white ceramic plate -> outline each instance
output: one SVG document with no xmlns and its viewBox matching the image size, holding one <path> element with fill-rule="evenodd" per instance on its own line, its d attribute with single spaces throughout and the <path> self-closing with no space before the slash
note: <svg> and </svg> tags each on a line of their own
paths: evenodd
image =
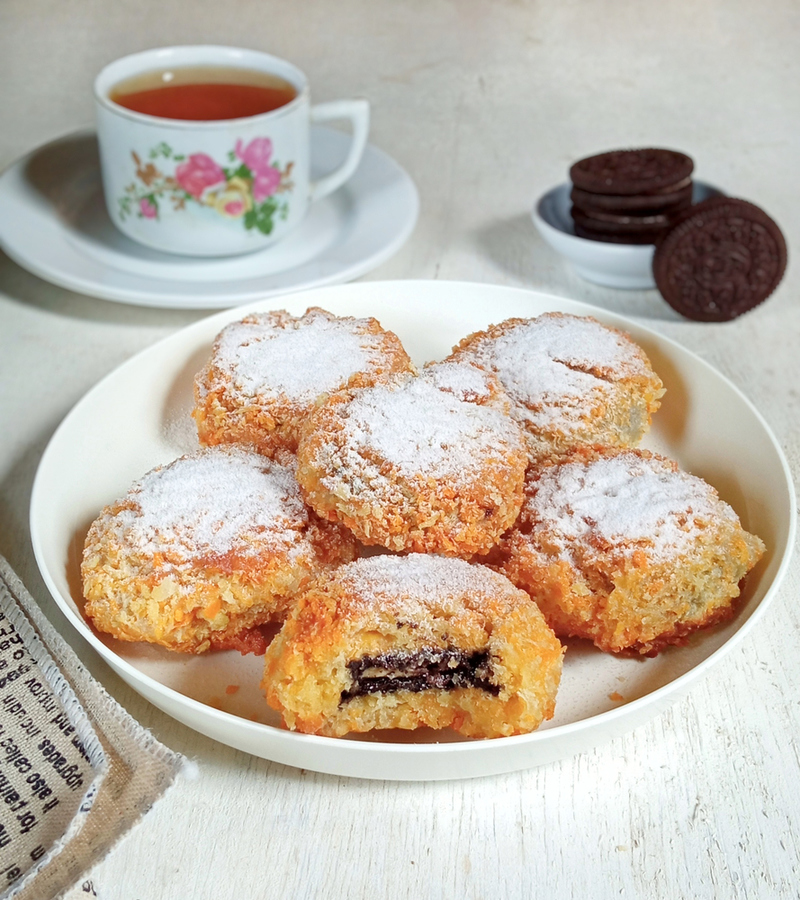
<svg viewBox="0 0 800 900">
<path fill-rule="evenodd" d="M 377 267 L 399 250 L 414 229 L 420 207 L 416 186 L 404 170 L 385 153 L 368 144 L 356 173 L 342 188 L 312 206 L 303 223 L 277 245 L 258 252 L 228 258 L 200 259 L 172 255 L 145 248 L 121 234 L 112 224 L 103 201 L 96 136 L 85 130 L 52 142 L 16 162 L 0 176 L 0 247 L 17 263 L 42 278 L 60 286 L 103 299 L 154 307 L 220 309 L 307 288 L 353 280 Z M 312 127 L 311 175 L 317 178 L 334 169 L 344 158 L 351 138 L 331 128 Z"/>
<path fill-rule="evenodd" d="M 738 512 L 745 526 L 764 539 L 769 551 L 749 577 L 737 615 L 730 623 L 695 636 L 686 647 L 668 649 L 654 660 L 615 659 L 578 640 L 569 644 L 555 718 L 533 734 L 485 741 L 465 740 L 451 733 L 391 732 L 357 738 L 335 739 L 291 733 L 278 727 L 279 717 L 267 708 L 260 690 L 261 660 L 232 652 L 196 657 L 177 655 L 156 647 L 118 642 L 91 629 L 82 616 L 79 558 L 87 528 L 102 506 L 124 494 L 131 483 L 156 464 L 167 462 L 198 446 L 190 415 L 193 377 L 208 356 L 212 340 L 224 324 L 244 314 L 244 310 L 230 310 L 201 321 L 142 352 L 104 379 L 71 411 L 53 437 L 41 461 L 32 495 L 31 530 L 36 559 L 51 593 L 76 629 L 130 685 L 160 708 L 192 728 L 241 750 L 286 764 L 329 773 L 383 779 L 440 779 L 487 775 L 530 767 L 586 749 L 638 724 L 664 708 L 749 631 L 775 593 L 788 565 L 794 527 L 791 476 L 781 451 L 759 414 L 735 387 L 704 362 L 676 344 L 632 322 L 584 304 L 519 289 L 472 284 L 409 281 L 363 283 L 322 289 L 283 298 L 280 305 L 297 315 L 313 304 L 344 315 L 374 316 L 399 335 L 417 363 L 441 357 L 464 335 L 511 316 L 534 316 L 551 309 L 592 316 L 629 331 L 646 350 L 668 389 L 645 445 L 674 457 L 687 469 L 711 482 Z M 274 309 L 275 303 L 259 303 L 248 309 Z"/>
<path fill-rule="evenodd" d="M 531 213 L 534 224 L 545 241 L 571 263 L 577 273 L 587 280 L 605 286 L 622 289 L 648 289 L 656 287 L 652 267 L 655 246 L 651 245 L 621 244 L 586 239 L 575 235 L 571 211 L 571 183 L 564 183 L 549 190 L 536 201 Z M 722 193 L 716 188 L 703 182 L 693 181 L 693 204 Z"/>
</svg>

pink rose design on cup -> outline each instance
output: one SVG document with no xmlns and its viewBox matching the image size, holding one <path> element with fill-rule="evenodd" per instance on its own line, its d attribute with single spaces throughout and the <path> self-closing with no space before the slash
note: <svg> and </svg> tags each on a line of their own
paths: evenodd
<svg viewBox="0 0 800 900">
<path fill-rule="evenodd" d="M 199 199 L 206 189 L 222 184 L 227 180 L 224 171 L 212 158 L 205 154 L 200 153 L 190 155 L 187 161 L 179 165 L 175 171 L 175 179 L 180 186 L 195 199 Z"/>
<path fill-rule="evenodd" d="M 291 179 L 292 161 L 283 167 L 272 160 L 273 144 L 269 137 L 257 137 L 245 144 L 242 139 L 237 139 L 233 150 L 227 151 L 227 163 L 221 164 L 205 153 L 178 154 L 167 144 L 163 142 L 152 148 L 147 155 L 147 161 L 132 150 L 135 177 L 118 200 L 121 220 L 135 213 L 141 218 L 158 222 L 169 200 L 174 213 L 185 212 L 194 204 L 212 210 L 225 219 L 242 222 L 245 229 L 271 234 L 276 217 L 286 220 L 289 209 L 288 202 L 279 196 L 294 189 Z M 161 158 L 175 163 L 174 174 L 163 171 L 156 162 Z"/>
<path fill-rule="evenodd" d="M 152 219 L 157 217 L 158 212 L 157 208 L 149 198 L 144 197 L 140 199 L 139 204 L 140 214 L 146 218 Z"/>
<path fill-rule="evenodd" d="M 281 172 L 271 164 L 272 142 L 268 137 L 254 138 L 245 148 L 241 139 L 236 141 L 235 150 L 236 156 L 249 168 L 253 175 L 253 196 L 256 202 L 261 202 L 276 192 L 281 182 Z"/>
</svg>

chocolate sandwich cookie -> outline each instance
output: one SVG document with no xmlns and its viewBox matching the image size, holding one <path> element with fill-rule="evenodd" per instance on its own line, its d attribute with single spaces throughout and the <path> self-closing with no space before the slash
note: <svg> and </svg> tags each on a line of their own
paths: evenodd
<svg viewBox="0 0 800 900">
<path fill-rule="evenodd" d="M 628 244 L 659 243 L 681 212 L 691 205 L 693 160 L 684 153 L 658 148 L 611 151 L 580 160 L 569 169 L 573 187 L 570 195 L 573 205 L 571 212 L 577 236 L 592 240 Z"/>
<path fill-rule="evenodd" d="M 610 225 L 623 229 L 627 228 L 631 230 L 656 229 L 667 226 L 673 221 L 667 214 L 658 212 L 650 212 L 635 214 L 614 213 L 600 210 L 583 210 L 575 208 L 575 213 L 590 220 L 599 227 L 603 224 Z"/>
<path fill-rule="evenodd" d="M 581 222 L 574 220 L 574 229 L 576 236 L 591 240 L 611 243 L 632 244 L 655 244 L 665 235 L 668 229 L 665 228 L 618 231 L 611 229 L 596 228 L 592 227 L 594 223 L 591 219 L 586 218 Z"/>
<path fill-rule="evenodd" d="M 694 165 L 691 157 L 677 151 L 659 148 L 643 148 L 610 151 L 579 160 L 570 169 L 570 178 L 575 188 L 598 194 L 634 195 L 678 188 L 692 173 Z"/>
<path fill-rule="evenodd" d="M 577 225 L 574 225 L 574 232 L 576 236 L 584 239 L 601 242 L 625 245 L 641 245 L 656 244 L 660 236 L 652 233 L 644 233 L 636 235 L 611 235 L 594 232 L 589 229 L 584 229 Z"/>
<path fill-rule="evenodd" d="M 741 199 L 718 197 L 699 203 L 685 212 L 656 248 L 653 264 L 654 279 L 663 297 L 676 311 L 693 320 L 711 322 L 729 321 L 759 305 L 774 291 L 783 277 L 787 260 L 786 242 L 778 225 L 759 207 Z"/>
<path fill-rule="evenodd" d="M 572 212 L 573 220 L 583 227 L 602 233 L 607 233 L 617 235 L 634 234 L 644 232 L 655 232 L 656 234 L 669 228 L 674 221 L 670 216 L 661 213 L 636 215 L 626 215 L 609 213 L 601 211 L 594 211 L 588 212 L 573 206 Z"/>
<path fill-rule="evenodd" d="M 693 189 L 690 177 L 683 186 L 641 195 L 621 195 L 606 193 L 594 193 L 577 188 L 573 188 L 570 195 L 571 200 L 574 205 L 588 212 L 594 210 L 620 214 L 631 213 L 672 213 L 687 207 L 691 202 Z"/>
</svg>

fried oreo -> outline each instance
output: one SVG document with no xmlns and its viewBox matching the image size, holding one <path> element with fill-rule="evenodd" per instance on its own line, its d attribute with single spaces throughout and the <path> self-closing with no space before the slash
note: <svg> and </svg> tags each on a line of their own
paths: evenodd
<svg viewBox="0 0 800 900">
<path fill-rule="evenodd" d="M 298 479 L 306 501 L 323 519 L 344 524 L 366 545 L 379 545 L 392 550 L 436 553 L 465 557 L 488 552 L 518 515 L 527 460 L 525 435 L 510 413 L 511 402 L 494 375 L 466 362 L 445 362 L 426 367 L 420 376 L 398 375 L 385 384 L 339 392 L 317 407 L 307 419 L 298 445 Z"/>
<path fill-rule="evenodd" d="M 299 431 L 318 398 L 342 389 L 372 385 L 386 380 L 395 373 L 417 371 L 396 335 L 382 328 L 375 318 L 339 317 L 314 306 L 297 318 L 282 310 L 251 314 L 226 326 L 215 339 L 210 359 L 195 379 L 195 419 L 201 444 L 209 446 L 224 444 L 250 444 L 265 456 L 276 457 L 285 451 L 296 452 Z"/>
<path fill-rule="evenodd" d="M 787 246 L 780 228 L 762 209 L 744 200 L 723 197 L 710 199 L 694 206 L 683 214 L 656 249 L 652 266 L 656 285 L 667 303 L 684 316 L 697 321 L 716 322 L 730 321 L 757 306 L 770 296 L 782 279 L 787 261 Z"/>
<path fill-rule="evenodd" d="M 320 520 L 304 506 L 292 467 L 279 464 L 245 448 L 228 446 L 205 448 L 154 469 L 137 481 L 123 498 L 102 509 L 86 536 L 81 568 L 87 616 L 99 631 L 109 633 L 121 641 L 146 641 L 176 651 L 198 654 L 214 648 L 264 653 L 265 643 L 259 626 L 284 619 L 294 596 L 319 574 L 355 557 L 355 539 L 343 528 Z"/>
<path fill-rule="evenodd" d="M 529 593 L 558 637 L 585 637 L 606 652 L 653 656 L 669 645 L 684 643 L 689 634 L 732 617 L 741 582 L 766 550 L 760 538 L 744 530 L 738 516 L 707 482 L 680 470 L 676 462 L 647 451 L 596 446 L 581 448 L 568 456 L 529 468 L 526 480 L 526 496 L 517 524 L 505 534 L 491 560 L 512 582 Z"/>
<path fill-rule="evenodd" d="M 625 333 L 591 318 L 558 313 L 546 313 L 534 318 L 511 318 L 465 337 L 453 350 L 450 360 L 472 363 L 497 377 L 511 401 L 511 416 L 523 427 L 531 463 L 562 454 L 578 446 L 597 443 L 615 446 L 632 446 L 639 442 L 649 427 L 652 415 L 658 410 L 664 387 L 643 350 Z"/>
<path fill-rule="evenodd" d="M 450 728 L 466 737 L 491 738 L 531 732 L 553 715 L 564 651 L 533 600 L 502 575 L 483 566 L 434 555 L 372 556 L 338 568 L 330 577 L 318 580 L 299 600 L 266 654 L 263 686 L 268 704 L 280 712 L 287 729 L 332 736 L 383 729 Z"/>
</svg>

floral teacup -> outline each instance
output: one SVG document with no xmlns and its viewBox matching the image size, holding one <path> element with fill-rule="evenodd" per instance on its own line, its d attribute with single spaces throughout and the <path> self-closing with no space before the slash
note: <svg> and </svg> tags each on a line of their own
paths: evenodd
<svg viewBox="0 0 800 900">
<path fill-rule="evenodd" d="M 292 64 L 262 52 L 215 46 L 179 46 L 141 52 L 113 62 L 99 73 L 94 86 L 103 188 L 109 214 L 116 227 L 135 241 L 162 251 L 203 257 L 232 255 L 261 249 L 288 234 L 305 216 L 310 204 L 341 186 L 356 170 L 366 145 L 369 125 L 369 106 L 366 100 L 342 100 L 311 107 L 307 77 Z M 147 72 L 200 66 L 233 67 L 277 76 L 294 88 L 295 97 L 277 109 L 251 116 L 201 121 L 165 118 L 133 111 L 110 99 L 115 85 Z M 336 119 L 350 119 L 353 132 L 349 153 L 339 168 L 317 181 L 310 181 L 310 124 Z"/>
</svg>

